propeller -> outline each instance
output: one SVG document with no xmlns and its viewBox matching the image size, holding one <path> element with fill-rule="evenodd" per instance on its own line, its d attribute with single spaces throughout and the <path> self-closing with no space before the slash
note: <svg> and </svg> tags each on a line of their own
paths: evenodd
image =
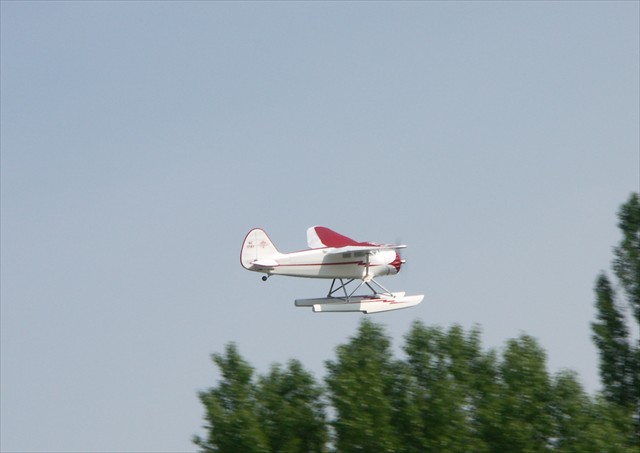
<svg viewBox="0 0 640 453">
<path fill-rule="evenodd" d="M 396 253 L 400 260 L 401 269 L 406 266 L 406 262 L 407 262 L 403 255 L 404 253 L 404 249 L 402 248 L 396 250 Z M 403 245 L 401 238 L 397 237 L 396 238 L 395 244 L 398 245 Z"/>
</svg>

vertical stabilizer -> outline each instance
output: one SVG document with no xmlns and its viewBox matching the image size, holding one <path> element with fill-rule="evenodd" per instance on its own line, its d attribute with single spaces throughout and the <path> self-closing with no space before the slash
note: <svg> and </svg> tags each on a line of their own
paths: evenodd
<svg viewBox="0 0 640 453">
<path fill-rule="evenodd" d="M 242 245 L 240 261 L 243 267 L 249 270 L 252 266 L 252 263 L 259 260 L 265 260 L 272 259 L 280 255 L 275 246 L 265 232 L 261 229 L 255 228 L 248 233 Z"/>
</svg>

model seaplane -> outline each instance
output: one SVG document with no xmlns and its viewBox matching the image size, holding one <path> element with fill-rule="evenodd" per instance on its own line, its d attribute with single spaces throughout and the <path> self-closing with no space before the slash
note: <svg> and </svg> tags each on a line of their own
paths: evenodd
<svg viewBox="0 0 640 453">
<path fill-rule="evenodd" d="M 263 282 L 273 275 L 313 278 L 332 279 L 331 286 L 326 298 L 296 299 L 294 304 L 299 307 L 312 307 L 314 312 L 354 312 L 373 313 L 407 308 L 419 304 L 425 295 L 406 296 L 404 292 L 391 292 L 376 281 L 375 277 L 398 274 L 404 261 L 397 251 L 407 246 L 402 245 L 359 242 L 321 226 L 315 226 L 307 229 L 307 240 L 309 249 L 290 253 L 280 253 L 262 229 L 252 229 L 247 235 L 242 245 L 240 261 L 246 270 L 267 274 L 262 277 Z M 355 294 L 365 286 L 372 292 L 367 294 Z"/>
</svg>

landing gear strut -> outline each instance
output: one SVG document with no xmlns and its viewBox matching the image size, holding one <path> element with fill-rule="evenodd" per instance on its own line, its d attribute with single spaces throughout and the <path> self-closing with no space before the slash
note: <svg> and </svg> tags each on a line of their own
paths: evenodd
<svg viewBox="0 0 640 453">
<path fill-rule="evenodd" d="M 372 278 L 368 280 L 362 280 L 349 294 L 346 287 L 357 279 L 350 279 L 345 282 L 341 279 L 333 279 L 327 298 L 339 298 L 348 302 L 358 289 L 365 285 L 372 291 L 373 297 L 378 296 L 383 296 L 394 297 L 392 293 Z M 379 287 L 383 292 L 377 291 L 372 287 L 371 283 L 372 283 Z M 344 297 L 334 295 L 341 290 L 344 292 Z M 339 286 L 335 287 L 338 280 L 339 280 L 340 284 Z"/>
</svg>

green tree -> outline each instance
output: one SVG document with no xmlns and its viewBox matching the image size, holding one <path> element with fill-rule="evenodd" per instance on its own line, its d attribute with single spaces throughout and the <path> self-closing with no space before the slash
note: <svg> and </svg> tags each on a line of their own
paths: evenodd
<svg viewBox="0 0 640 453">
<path fill-rule="evenodd" d="M 596 322 L 592 323 L 593 339 L 599 351 L 600 357 L 600 374 L 604 387 L 604 394 L 607 400 L 621 406 L 629 406 L 634 391 L 632 387 L 633 379 L 630 367 L 631 363 L 631 347 L 629 343 L 629 334 L 623 313 L 616 303 L 615 298 L 615 293 L 607 277 L 602 273 L 598 278 L 595 289 L 596 295 Z"/>
<path fill-rule="evenodd" d="M 205 414 L 207 434 L 207 438 L 194 437 L 194 442 L 203 452 L 230 453 L 235 453 L 240 451 L 248 453 L 259 453 L 268 452 L 267 440 L 261 428 L 257 414 L 257 407 L 253 379 L 253 369 L 240 355 L 235 344 L 231 343 L 226 346 L 225 355 L 213 354 L 212 359 L 221 371 L 222 379 L 218 386 L 198 394 L 205 408 Z"/>
<path fill-rule="evenodd" d="M 447 333 L 436 327 L 427 327 L 420 322 L 415 322 L 406 338 L 405 351 L 407 355 L 407 361 L 415 382 L 413 393 L 413 414 L 419 418 L 407 441 L 412 445 L 411 451 L 486 451 L 487 447 L 479 434 L 477 411 L 481 403 L 480 393 L 482 378 L 476 374 L 481 372 L 485 377 L 487 363 L 481 350 L 478 330 L 473 331 L 467 336 L 460 326 L 453 326 Z"/>
<path fill-rule="evenodd" d="M 323 399 L 323 391 L 310 373 L 306 372 L 300 362 L 292 359 L 284 371 L 279 365 L 273 365 L 268 375 L 260 377 L 258 381 L 257 397 L 258 401 L 258 414 L 272 452 L 289 453 L 298 452 L 302 453 L 323 452 L 328 439 L 327 428 Z"/>
<path fill-rule="evenodd" d="M 498 412 L 501 431 L 495 439 L 498 443 L 492 446 L 493 451 L 540 452 L 547 450 L 553 433 L 553 426 L 550 409 L 551 397 L 551 383 L 546 367 L 546 355 L 534 338 L 527 335 L 522 335 L 517 339 L 509 340 L 500 365 L 500 375 L 503 386 Z"/>
<path fill-rule="evenodd" d="M 600 373 L 606 399 L 626 411 L 634 421 L 635 429 L 629 440 L 631 445 L 640 445 L 640 341 L 633 342 L 629 334 L 624 309 L 617 303 L 616 294 L 607 276 L 602 274 L 597 277 L 595 290 L 596 294 L 596 321 L 592 324 L 593 338 L 600 355 Z M 618 215 L 618 226 L 622 234 L 622 239 L 614 251 L 613 270 L 638 327 L 640 327 L 640 198 L 637 193 L 632 193 L 628 201 L 621 206 Z"/>
<path fill-rule="evenodd" d="M 627 446 L 627 436 L 630 426 L 630 420 L 621 415 L 619 409 L 604 400 L 593 401 L 583 390 L 574 372 L 568 371 L 562 371 L 553 378 L 551 411 L 554 423 L 553 450 L 565 453 L 580 453 L 588 451 L 619 453 L 632 451 Z"/>
<path fill-rule="evenodd" d="M 396 450 L 397 441 L 393 427 L 394 408 L 392 399 L 396 369 L 390 349 L 390 341 L 380 326 L 373 323 L 368 318 L 364 318 L 360 325 L 356 336 L 351 338 L 349 343 L 337 347 L 337 360 L 325 362 L 328 373 L 326 377 L 330 400 L 336 413 L 335 419 L 332 424 L 335 431 L 335 447 L 340 453 L 359 452 L 390 452 Z"/>
<path fill-rule="evenodd" d="M 502 409 L 502 398 L 505 390 L 500 373 L 500 367 L 497 353 L 493 350 L 490 350 L 479 357 L 474 368 L 474 384 L 477 394 L 475 406 L 474 427 L 488 451 L 493 451 L 497 452 L 501 451 L 499 446 L 503 444 L 503 431 L 502 422 L 500 416 Z"/>
<path fill-rule="evenodd" d="M 640 445 L 634 439 L 634 421 L 627 410 L 610 402 L 605 399 L 600 397 L 596 397 L 592 406 L 590 430 L 591 447 L 590 451 L 595 451 L 609 453 L 640 453 Z"/>
<path fill-rule="evenodd" d="M 623 204 L 619 212 L 619 221 L 618 226 L 622 233 L 622 239 L 619 245 L 614 250 L 615 257 L 613 264 L 613 270 L 624 290 L 627 302 L 634 316 L 636 323 L 636 328 L 640 328 L 640 197 L 638 193 L 633 193 L 627 202 Z M 636 425 L 634 442 L 640 446 L 640 339 L 638 339 L 633 347 L 630 343 L 628 361 L 628 371 L 629 377 L 627 383 L 631 390 L 627 406 L 633 412 Z"/>
<path fill-rule="evenodd" d="M 619 245 L 614 250 L 615 258 L 613 264 L 614 271 L 625 291 L 627 300 L 634 314 L 637 323 L 640 327 L 640 198 L 637 193 L 633 193 L 630 197 L 627 203 L 623 204 L 619 212 L 619 221 L 618 226 L 622 232 L 623 238 Z"/>
<path fill-rule="evenodd" d="M 423 445 L 421 441 L 421 437 L 424 430 L 423 422 L 420 416 L 419 407 L 416 403 L 419 393 L 419 387 L 410 367 L 405 361 L 395 361 L 394 364 L 395 371 L 392 373 L 395 377 L 390 387 L 390 391 L 389 395 L 392 402 L 392 417 L 391 421 L 395 439 L 395 451 L 399 453 L 419 453 L 424 452 Z"/>
<path fill-rule="evenodd" d="M 586 451 L 593 445 L 590 437 L 591 431 L 591 402 L 589 398 L 584 392 L 574 373 L 567 371 L 562 371 L 555 376 L 552 389 L 551 409 L 554 425 L 555 437 L 554 446 L 557 450 L 568 453 L 580 453 Z"/>
</svg>

